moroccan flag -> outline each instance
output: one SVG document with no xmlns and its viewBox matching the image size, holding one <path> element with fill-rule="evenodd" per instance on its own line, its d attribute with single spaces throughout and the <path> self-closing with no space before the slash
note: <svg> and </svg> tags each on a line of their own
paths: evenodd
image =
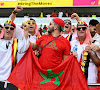
<svg viewBox="0 0 100 90">
<path fill-rule="evenodd" d="M 32 48 L 30 46 L 28 50 L 25 54 L 13 70 L 11 74 L 8 79 L 8 81 L 9 81 L 16 86 L 22 90 L 88 90 L 88 87 L 87 82 L 84 75 L 83 74 L 82 70 L 81 70 L 77 60 L 73 55 L 71 55 L 66 59 L 58 66 L 56 68 L 50 69 L 42 69 L 34 53 L 33 52 Z"/>
</svg>

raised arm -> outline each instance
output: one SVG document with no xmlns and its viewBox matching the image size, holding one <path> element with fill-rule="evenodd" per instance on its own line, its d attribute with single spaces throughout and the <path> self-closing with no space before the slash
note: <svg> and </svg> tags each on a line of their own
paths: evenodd
<svg viewBox="0 0 100 90">
<path fill-rule="evenodd" d="M 29 23 L 28 25 L 25 21 L 24 26 L 23 28 L 25 32 L 24 35 L 23 39 L 25 37 L 26 40 L 28 37 L 28 33 Z M 30 42 L 30 44 L 33 50 L 36 50 L 38 46 L 37 46 L 36 42 L 34 43 Z"/>
<path fill-rule="evenodd" d="M 71 16 L 71 19 L 76 19 L 78 23 L 79 20 L 80 22 L 81 20 L 77 13 L 73 13 Z"/>
<path fill-rule="evenodd" d="M 24 9 L 19 5 L 17 5 L 14 10 L 10 16 L 11 20 L 14 21 L 18 12 L 22 11 Z"/>
</svg>

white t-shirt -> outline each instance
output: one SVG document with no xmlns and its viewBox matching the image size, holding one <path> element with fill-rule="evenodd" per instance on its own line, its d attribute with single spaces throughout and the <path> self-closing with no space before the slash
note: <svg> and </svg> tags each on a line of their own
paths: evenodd
<svg viewBox="0 0 100 90">
<path fill-rule="evenodd" d="M 2 81 L 7 80 L 7 79 L 9 76 L 11 72 L 12 66 L 12 58 L 11 60 L 12 54 L 12 49 L 13 39 L 9 40 L 0 39 L 0 81 Z M 26 40 L 25 38 L 22 40 L 18 40 L 18 42 L 17 49 L 19 53 L 23 53 L 24 52 L 28 49 L 29 45 L 29 39 Z M 8 48 L 5 46 L 8 45 Z"/>
<path fill-rule="evenodd" d="M 29 35 L 29 41 L 33 43 L 36 42 L 36 41 L 38 38 L 35 33 L 33 36 L 30 34 Z M 18 52 L 17 57 L 17 64 L 21 58 L 22 58 L 25 53 L 21 53 L 20 55 Z M 34 51 L 35 54 L 38 52 Z"/>
<path fill-rule="evenodd" d="M 100 35 L 96 33 L 94 37 L 92 38 L 95 40 L 99 41 L 100 43 Z"/>
<path fill-rule="evenodd" d="M 59 12 L 58 15 L 59 18 L 62 18 L 63 14 L 63 12 Z"/>
</svg>

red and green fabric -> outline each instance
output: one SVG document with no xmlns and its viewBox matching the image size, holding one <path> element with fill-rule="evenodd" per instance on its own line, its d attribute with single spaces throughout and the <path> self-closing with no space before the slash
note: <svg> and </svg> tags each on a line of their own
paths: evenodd
<svg viewBox="0 0 100 90">
<path fill-rule="evenodd" d="M 42 69 L 40 64 L 39 64 L 37 59 L 31 47 L 30 46 L 27 52 L 26 52 L 14 69 L 8 79 L 8 81 L 9 81 L 16 86 L 22 90 L 88 90 L 88 87 L 87 82 L 84 75 L 83 74 L 76 58 L 72 55 L 71 55 L 66 59 L 59 65 L 55 68 L 49 69 L 48 70 Z"/>
</svg>

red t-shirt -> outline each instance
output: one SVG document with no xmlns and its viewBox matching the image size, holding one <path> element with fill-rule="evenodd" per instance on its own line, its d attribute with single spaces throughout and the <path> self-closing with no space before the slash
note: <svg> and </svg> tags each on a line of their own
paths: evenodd
<svg viewBox="0 0 100 90">
<path fill-rule="evenodd" d="M 52 15 L 52 17 L 57 17 L 57 13 L 55 12 L 53 12 Z"/>
<path fill-rule="evenodd" d="M 70 45 L 69 41 L 67 40 L 62 36 L 56 39 L 50 43 L 45 47 L 43 48 L 42 53 L 39 59 L 39 62 L 42 68 L 47 69 L 51 69 L 57 66 L 61 63 L 62 63 L 63 54 L 64 55 L 69 55 L 70 53 L 71 46 Z M 54 37 L 51 35 L 44 35 L 41 37 L 36 41 L 37 45 L 43 47 L 44 45 L 52 40 L 53 40 Z"/>
</svg>

